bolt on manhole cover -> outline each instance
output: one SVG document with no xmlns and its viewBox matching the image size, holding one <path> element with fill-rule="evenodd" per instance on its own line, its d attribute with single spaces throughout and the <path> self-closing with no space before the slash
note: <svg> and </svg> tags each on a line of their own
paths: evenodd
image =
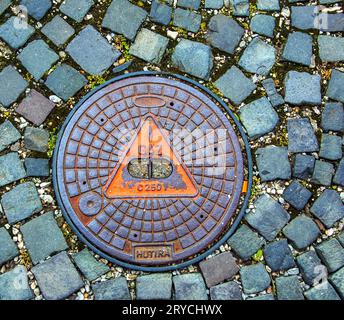
<svg viewBox="0 0 344 320">
<path fill-rule="evenodd" d="M 224 240 L 235 220 L 245 208 L 243 185 L 248 174 L 244 164 L 251 163 L 246 138 L 237 136 L 238 128 L 242 131 L 240 124 L 221 109 L 221 103 L 208 91 L 196 83 L 179 76 L 166 76 L 141 73 L 118 77 L 91 93 L 74 108 L 61 130 L 54 157 L 54 185 L 58 201 L 65 217 L 82 240 L 98 253 L 109 260 L 125 266 L 143 270 L 168 270 L 197 261 L 205 252 L 209 252 Z"/>
</svg>

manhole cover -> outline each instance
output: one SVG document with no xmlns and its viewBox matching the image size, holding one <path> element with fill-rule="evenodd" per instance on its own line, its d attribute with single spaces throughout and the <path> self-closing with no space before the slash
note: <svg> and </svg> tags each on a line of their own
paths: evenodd
<svg viewBox="0 0 344 320">
<path fill-rule="evenodd" d="M 244 177 L 244 163 L 243 148 L 235 132 L 234 121 L 220 109 L 218 101 L 197 84 L 176 76 L 158 76 L 150 74 L 133 74 L 114 79 L 89 95 L 74 108 L 61 130 L 54 158 L 54 184 L 58 201 L 66 218 L 80 238 L 101 255 L 113 262 L 138 269 L 157 268 L 170 269 L 193 262 L 201 253 L 213 248 L 229 229 L 238 213 L 238 205 L 241 200 Z"/>
</svg>

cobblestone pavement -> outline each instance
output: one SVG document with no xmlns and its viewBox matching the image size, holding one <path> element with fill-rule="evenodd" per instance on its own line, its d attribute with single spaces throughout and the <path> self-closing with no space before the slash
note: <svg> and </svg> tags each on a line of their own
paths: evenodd
<svg viewBox="0 0 344 320">
<path fill-rule="evenodd" d="M 344 160 L 343 155 L 344 109 L 344 22 L 343 3 L 335 0 L 308 1 L 304 0 L 156 0 L 150 1 L 138 0 L 24 0 L 20 1 L 0 0 L 0 200 L 0 299 L 257 299 L 344 299 Z M 116 75 L 139 70 L 162 70 L 182 74 L 199 81 L 222 97 L 239 117 L 248 134 L 254 158 L 254 181 L 248 213 L 235 233 L 223 247 L 198 265 L 169 273 L 146 274 L 123 269 L 96 256 L 77 239 L 64 220 L 54 198 L 51 179 L 51 157 L 60 126 L 77 101 L 93 88 Z M 24 20 L 28 10 L 28 25 Z"/>
</svg>

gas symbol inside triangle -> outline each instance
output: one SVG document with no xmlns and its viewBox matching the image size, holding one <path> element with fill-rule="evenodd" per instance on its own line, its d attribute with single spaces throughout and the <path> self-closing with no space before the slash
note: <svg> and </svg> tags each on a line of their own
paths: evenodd
<svg viewBox="0 0 344 320">
<path fill-rule="evenodd" d="M 197 196 L 199 191 L 196 184 L 187 167 L 185 166 L 171 146 L 168 139 L 160 128 L 156 120 L 151 116 L 147 116 L 142 122 L 139 128 L 123 153 L 124 157 L 119 162 L 116 166 L 104 188 L 105 195 L 109 198 L 144 198 L 193 197 Z"/>
</svg>

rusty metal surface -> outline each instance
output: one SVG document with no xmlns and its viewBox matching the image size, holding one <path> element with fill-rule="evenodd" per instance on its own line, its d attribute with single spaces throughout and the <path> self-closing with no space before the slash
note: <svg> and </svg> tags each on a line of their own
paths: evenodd
<svg viewBox="0 0 344 320">
<path fill-rule="evenodd" d="M 209 96 L 187 84 L 176 80 L 152 76 L 135 76 L 110 83 L 93 93 L 73 110 L 60 133 L 55 152 L 54 183 L 58 201 L 67 219 L 83 240 L 110 260 L 144 266 L 170 265 L 193 257 L 213 244 L 227 228 L 238 206 L 243 184 L 243 157 L 238 139 L 229 120 Z M 225 163 L 223 173 L 212 174 L 213 164 L 205 162 L 201 164 L 196 161 L 197 137 L 190 145 L 174 142 L 172 132 L 183 129 L 193 132 L 204 132 L 218 129 L 227 130 L 223 145 L 225 150 Z M 188 161 L 184 161 L 185 148 L 191 156 Z M 137 174 L 136 167 L 141 168 Z"/>
</svg>

